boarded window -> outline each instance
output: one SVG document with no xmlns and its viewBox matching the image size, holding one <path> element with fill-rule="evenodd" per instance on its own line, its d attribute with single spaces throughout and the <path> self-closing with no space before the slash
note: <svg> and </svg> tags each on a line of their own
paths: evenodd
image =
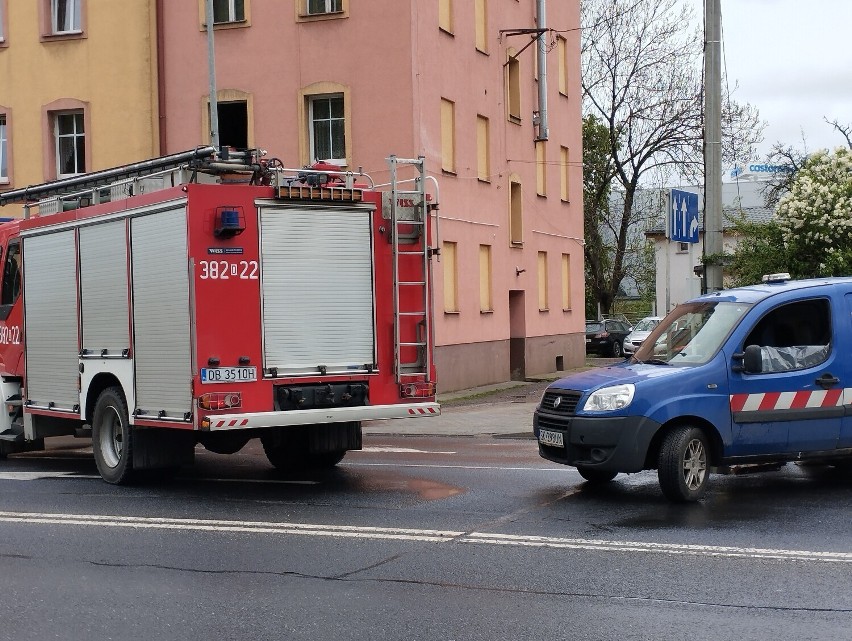
<svg viewBox="0 0 852 641">
<path fill-rule="evenodd" d="M 479 250 L 480 284 L 480 311 L 485 312 L 493 311 L 492 286 L 492 270 L 491 245 L 480 245 Z"/>
<path fill-rule="evenodd" d="M 510 226 L 510 242 L 514 244 L 519 244 L 523 242 L 522 207 L 522 190 L 520 181 L 517 178 L 510 180 L 509 190 Z"/>
<path fill-rule="evenodd" d="M 477 174 L 479 179 L 486 182 L 490 181 L 490 142 L 489 119 L 478 114 L 477 119 Z"/>
<path fill-rule="evenodd" d="M 442 170 L 450 172 L 455 172 L 455 104 L 451 101 L 441 98 L 441 130 L 442 152 Z"/>
<path fill-rule="evenodd" d="M 547 190 L 547 176 L 546 153 L 546 141 L 535 141 L 536 165 L 536 190 L 538 195 L 542 196 L 546 196 Z"/>
<path fill-rule="evenodd" d="M 570 254 L 562 254 L 561 261 L 561 268 L 562 286 L 561 290 L 562 298 L 562 306 L 563 310 L 567 311 L 571 309 L 571 305 L 570 258 Z"/>
<path fill-rule="evenodd" d="M 457 243 L 453 242 L 443 242 L 441 259 L 443 266 L 443 278 L 444 312 L 459 312 L 458 305 L 458 283 L 457 260 Z"/>
<path fill-rule="evenodd" d="M 548 311 L 548 284 L 547 261 L 547 252 L 538 252 L 537 262 L 538 284 L 538 303 L 540 311 Z"/>
</svg>

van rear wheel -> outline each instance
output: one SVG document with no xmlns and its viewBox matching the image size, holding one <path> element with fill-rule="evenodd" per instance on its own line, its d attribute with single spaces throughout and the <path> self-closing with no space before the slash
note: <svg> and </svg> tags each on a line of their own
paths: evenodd
<svg viewBox="0 0 852 641">
<path fill-rule="evenodd" d="M 687 502 L 699 500 L 706 492 L 709 478 L 708 441 L 703 431 L 695 427 L 681 426 L 670 431 L 665 437 L 661 446 L 658 461 L 658 477 L 660 486 L 664 495 L 673 502 Z"/>
</svg>

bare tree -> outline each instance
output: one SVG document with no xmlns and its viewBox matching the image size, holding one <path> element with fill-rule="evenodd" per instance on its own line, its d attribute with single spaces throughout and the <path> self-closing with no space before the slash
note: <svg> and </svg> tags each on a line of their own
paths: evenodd
<svg viewBox="0 0 852 641">
<path fill-rule="evenodd" d="M 800 148 L 789 144 L 777 142 L 772 146 L 767 159 L 769 164 L 784 167 L 784 171 L 776 171 L 767 182 L 763 194 L 767 207 L 776 207 L 781 197 L 788 192 L 793 181 L 807 159 L 811 155 L 806 138 L 803 132 Z M 844 139 L 848 148 L 852 150 L 852 125 L 840 123 L 837 119 L 831 121 L 824 116 L 825 122 L 834 128 Z"/>
<path fill-rule="evenodd" d="M 613 184 L 624 194 L 621 206 L 599 214 L 609 216 L 605 226 L 612 231 L 611 257 L 606 262 L 589 255 L 600 250 L 604 240 L 596 229 L 587 229 L 586 259 L 588 263 L 607 267 L 607 273 L 590 273 L 589 285 L 604 312 L 608 313 L 626 273 L 627 255 L 630 236 L 644 231 L 643 209 L 634 207 L 637 191 L 648 176 L 668 173 L 683 177 L 702 173 L 703 124 L 702 37 L 694 31 L 695 17 L 689 5 L 678 0 L 582 0 L 582 80 L 585 114 L 594 116 L 608 128 Z M 726 100 L 723 116 L 723 157 L 727 160 L 749 154 L 761 138 L 763 126 L 755 109 Z"/>
</svg>

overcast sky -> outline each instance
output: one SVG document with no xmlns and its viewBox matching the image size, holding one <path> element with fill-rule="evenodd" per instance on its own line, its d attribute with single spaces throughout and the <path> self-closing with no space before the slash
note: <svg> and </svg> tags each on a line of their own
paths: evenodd
<svg viewBox="0 0 852 641">
<path fill-rule="evenodd" d="M 832 149 L 845 143 L 845 139 L 824 121 L 824 117 L 852 126 L 852 0 L 721 0 L 723 40 L 723 71 L 727 70 L 730 87 L 736 80 L 740 86 L 733 95 L 737 101 L 750 103 L 758 108 L 761 118 L 767 122 L 761 153 L 766 153 L 772 144 L 779 141 L 802 149 L 802 131 L 806 138 L 809 152 L 824 147 Z M 703 13 L 703 1 L 695 0 L 700 6 L 698 13 Z"/>
</svg>

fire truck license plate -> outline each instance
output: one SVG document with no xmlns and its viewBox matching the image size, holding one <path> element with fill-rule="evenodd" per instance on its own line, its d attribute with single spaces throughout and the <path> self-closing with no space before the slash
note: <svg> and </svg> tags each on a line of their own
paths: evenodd
<svg viewBox="0 0 852 641">
<path fill-rule="evenodd" d="M 201 383 L 227 383 L 256 381 L 256 367 L 221 367 L 217 368 L 201 368 Z"/>
</svg>

